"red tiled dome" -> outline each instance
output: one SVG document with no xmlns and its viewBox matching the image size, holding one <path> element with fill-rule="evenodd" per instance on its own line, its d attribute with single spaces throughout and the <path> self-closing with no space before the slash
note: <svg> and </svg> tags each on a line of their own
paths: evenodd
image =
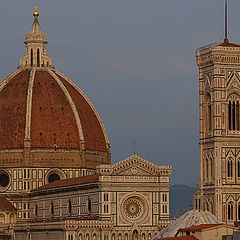
<svg viewBox="0 0 240 240">
<path fill-rule="evenodd" d="M 83 148 L 86 150 L 92 150 L 108 152 L 108 140 L 106 132 L 102 123 L 96 111 L 88 99 L 76 85 L 61 73 L 51 69 L 31 68 L 29 69 L 19 69 L 3 81 L 0 86 L 0 149 L 15 149 L 24 148 L 24 142 L 28 141 L 31 149 L 49 149 L 53 148 L 62 149 L 78 149 Z"/>
<path fill-rule="evenodd" d="M 0 163 L 2 168 L 27 166 L 28 167 L 50 167 L 80 168 L 93 169 L 100 164 L 105 164 L 110 162 L 110 155 L 109 142 L 105 128 L 97 112 L 91 103 L 82 91 L 70 80 L 60 72 L 53 67 L 52 60 L 47 54 L 47 37 L 42 31 L 38 19 L 39 14 L 36 9 L 33 14 L 34 19 L 31 30 L 27 34 L 25 39 L 26 49 L 25 55 L 20 60 L 20 64 L 17 70 L 0 82 Z"/>
</svg>

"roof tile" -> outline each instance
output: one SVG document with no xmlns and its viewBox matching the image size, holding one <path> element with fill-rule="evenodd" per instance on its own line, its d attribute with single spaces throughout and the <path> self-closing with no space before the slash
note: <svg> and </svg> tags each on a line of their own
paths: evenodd
<svg viewBox="0 0 240 240">
<path fill-rule="evenodd" d="M 1 196 L 0 197 L 0 211 L 14 211 L 14 212 L 18 210 L 12 205 L 13 204 L 9 202 L 5 197 Z"/>
</svg>

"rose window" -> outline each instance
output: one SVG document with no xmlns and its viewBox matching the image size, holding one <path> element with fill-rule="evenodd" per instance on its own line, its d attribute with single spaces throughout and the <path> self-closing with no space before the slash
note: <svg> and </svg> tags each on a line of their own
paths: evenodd
<svg viewBox="0 0 240 240">
<path fill-rule="evenodd" d="M 129 197 L 123 202 L 122 207 L 123 211 L 122 212 L 126 219 L 130 220 L 134 220 L 134 221 L 138 220 L 143 219 L 145 218 L 148 211 L 148 209 L 146 205 L 145 200 L 138 196 L 133 196 Z"/>
</svg>

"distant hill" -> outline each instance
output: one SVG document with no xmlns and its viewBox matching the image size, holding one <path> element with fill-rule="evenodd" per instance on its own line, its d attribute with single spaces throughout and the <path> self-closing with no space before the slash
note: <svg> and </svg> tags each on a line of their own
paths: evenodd
<svg viewBox="0 0 240 240">
<path fill-rule="evenodd" d="M 191 208 L 192 208 L 192 197 L 196 191 L 196 187 L 193 187 L 185 185 L 184 185 L 177 184 L 170 187 L 170 218 L 173 219 L 177 218 L 183 214 L 186 211 Z"/>
</svg>

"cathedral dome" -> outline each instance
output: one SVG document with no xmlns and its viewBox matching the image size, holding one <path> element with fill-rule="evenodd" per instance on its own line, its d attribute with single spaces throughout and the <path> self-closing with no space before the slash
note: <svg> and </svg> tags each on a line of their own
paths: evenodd
<svg viewBox="0 0 240 240">
<path fill-rule="evenodd" d="M 47 54 L 46 48 L 47 40 L 46 36 L 42 31 L 38 19 L 39 14 L 36 8 L 33 14 L 34 20 L 31 30 L 27 33 L 25 41 L 26 47 L 26 55 L 20 59 L 20 64 L 17 70 L 0 82 L 0 163 L 9 165 L 17 161 L 22 164 L 34 165 L 39 163 L 48 165 L 52 161 L 56 160 L 54 164 L 58 163 L 67 165 L 72 164 L 79 167 L 93 168 L 100 164 L 109 162 L 109 142 L 105 128 L 97 112 L 92 104 L 86 96 L 72 81 L 59 71 L 54 68 L 52 64 L 52 60 Z"/>
</svg>

